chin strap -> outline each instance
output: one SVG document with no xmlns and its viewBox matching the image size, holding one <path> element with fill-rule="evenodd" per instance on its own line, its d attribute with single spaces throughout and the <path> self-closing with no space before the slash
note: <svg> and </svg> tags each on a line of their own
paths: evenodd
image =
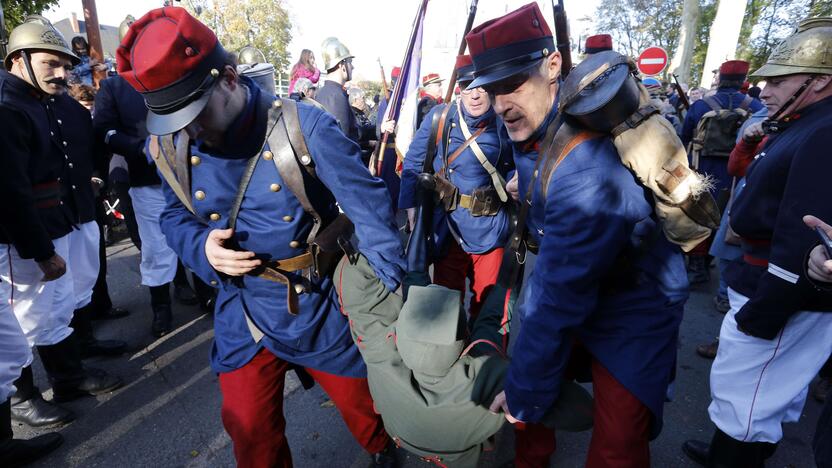
<svg viewBox="0 0 832 468">
<path fill-rule="evenodd" d="M 789 121 L 789 115 L 781 119 L 782 115 L 788 107 L 792 105 L 806 90 L 810 84 L 815 78 L 815 76 L 810 76 L 780 108 L 775 114 L 768 118 L 763 123 L 763 128 L 766 133 L 776 133 L 785 129 Z"/>
<path fill-rule="evenodd" d="M 31 63 L 31 58 L 26 50 L 21 50 L 20 54 L 30 78 L 32 86 L 42 93 L 46 93 L 39 85 L 38 81 L 33 70 Z"/>
</svg>

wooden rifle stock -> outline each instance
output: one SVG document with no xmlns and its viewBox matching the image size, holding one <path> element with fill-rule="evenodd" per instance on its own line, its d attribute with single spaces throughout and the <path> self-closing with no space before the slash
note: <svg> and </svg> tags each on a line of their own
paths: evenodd
<svg viewBox="0 0 832 468">
<path fill-rule="evenodd" d="M 390 100 L 390 90 L 386 79 L 386 75 L 382 63 L 379 57 L 377 60 L 379 64 L 381 79 L 383 92 L 385 99 Z"/>
<path fill-rule="evenodd" d="M 568 23 L 563 0 L 557 0 L 556 4 L 554 0 L 552 2 L 554 17 L 556 47 L 560 53 L 562 58 L 561 73 L 562 78 L 566 77 L 572 69 L 572 64 L 570 40 L 568 28 Z"/>
<path fill-rule="evenodd" d="M 690 103 L 688 97 L 682 88 L 675 73 L 670 75 L 674 78 L 674 86 L 679 97 L 685 109 L 688 110 L 690 109 Z"/>
<path fill-rule="evenodd" d="M 457 56 L 462 55 L 465 53 L 467 47 L 467 43 L 465 38 L 472 28 L 475 18 L 478 5 L 478 0 L 472 0 L 470 7 L 469 12 L 458 50 Z M 457 78 L 457 72 L 455 66 L 449 79 L 444 102 L 449 104 L 453 96 L 453 94 Z"/>
</svg>

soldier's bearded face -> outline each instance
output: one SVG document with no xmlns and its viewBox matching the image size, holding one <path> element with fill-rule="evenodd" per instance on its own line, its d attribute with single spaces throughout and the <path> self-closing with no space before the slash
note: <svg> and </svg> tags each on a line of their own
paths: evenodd
<svg viewBox="0 0 832 468">
<path fill-rule="evenodd" d="M 30 84 L 39 88 L 44 92 L 51 95 L 59 95 L 66 92 L 68 71 L 71 67 L 71 63 L 69 59 L 62 55 L 48 52 L 30 52 L 31 65 L 34 76 L 34 81 L 28 72 L 23 57 L 19 56 L 13 59 L 12 68 L 12 73 L 26 81 Z"/>
<path fill-rule="evenodd" d="M 537 128 L 541 126 L 552 107 L 558 90 L 557 79 L 560 73 L 560 56 L 557 52 L 544 59 L 545 64 L 528 72 L 519 74 L 497 83 L 485 86 L 495 110 L 502 118 L 511 139 L 516 142 L 522 142 L 530 138 Z"/>
</svg>

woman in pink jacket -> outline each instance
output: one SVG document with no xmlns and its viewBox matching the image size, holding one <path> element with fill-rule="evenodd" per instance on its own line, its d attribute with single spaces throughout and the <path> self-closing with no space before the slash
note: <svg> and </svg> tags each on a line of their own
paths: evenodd
<svg viewBox="0 0 832 468">
<path fill-rule="evenodd" d="M 315 60 L 313 52 L 308 49 L 303 49 L 299 60 L 293 67 L 291 73 L 291 79 L 289 87 L 289 93 L 294 92 L 294 88 L 296 81 L 300 78 L 308 78 L 313 84 L 317 83 L 320 77 L 320 71 L 315 65 Z"/>
</svg>

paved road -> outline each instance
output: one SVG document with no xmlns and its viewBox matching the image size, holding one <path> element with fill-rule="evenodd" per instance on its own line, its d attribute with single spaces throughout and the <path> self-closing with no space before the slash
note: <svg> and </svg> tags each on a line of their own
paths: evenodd
<svg viewBox="0 0 832 468">
<path fill-rule="evenodd" d="M 192 307 L 177 306 L 175 310 L 175 333 L 155 341 L 149 333 L 151 315 L 148 292 L 140 284 L 138 252 L 127 242 L 108 248 L 111 294 L 115 303 L 132 311 L 126 319 L 97 324 L 97 336 L 127 340 L 132 350 L 122 358 L 86 361 L 88 365 L 102 368 L 122 376 L 128 385 L 112 394 L 75 401 L 67 405 L 80 415 L 76 421 L 60 430 L 67 440 L 63 446 L 36 466 L 43 467 L 225 467 L 234 465 L 231 444 L 221 425 L 219 408 L 221 400 L 216 377 L 207 366 L 213 334 L 211 317 Z M 667 404 L 664 431 L 651 445 L 653 467 L 692 467 L 678 447 L 687 438 L 710 438 L 712 427 L 707 417 L 709 362 L 695 355 L 694 346 L 716 336 L 722 316 L 712 310 L 710 292 L 715 286 L 715 278 L 710 286 L 692 291 L 681 330 L 678 376 L 675 401 Z M 369 461 L 348 433 L 336 410 L 318 388 L 305 392 L 291 374 L 286 387 L 287 433 L 296 467 L 363 467 Z M 809 444 L 821 405 L 809 399 L 800 422 L 786 426 L 784 439 L 768 467 L 814 467 Z M 551 465 L 559 467 L 582 467 L 589 440 L 589 433 L 571 434 L 565 433 L 558 436 L 558 450 Z M 481 467 L 505 467 L 513 458 L 513 433 L 505 428 L 497 437 L 497 450 L 484 457 Z M 48 399 L 52 396 L 39 361 L 35 367 L 36 379 Z M 15 436 L 27 438 L 39 432 L 16 424 Z M 402 453 L 406 467 L 428 466 L 419 460 Z"/>
</svg>

